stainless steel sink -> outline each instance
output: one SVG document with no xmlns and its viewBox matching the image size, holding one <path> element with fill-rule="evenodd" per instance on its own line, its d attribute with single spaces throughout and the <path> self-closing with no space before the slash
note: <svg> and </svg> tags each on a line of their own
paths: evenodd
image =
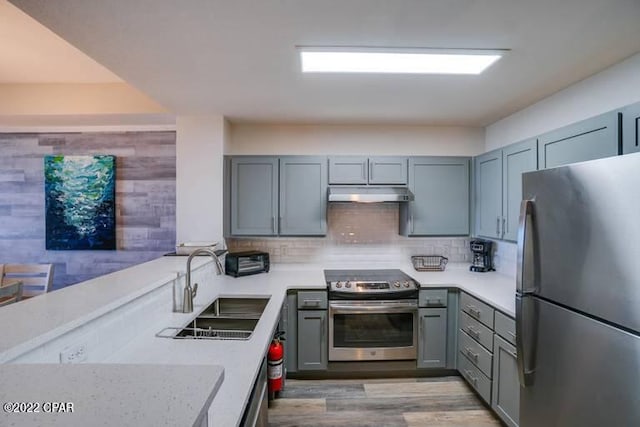
<svg viewBox="0 0 640 427">
<path fill-rule="evenodd" d="M 155 335 L 159 337 L 164 338 L 185 339 L 230 340 L 249 340 L 270 298 L 221 297 L 217 299 L 188 324 L 184 327 L 167 327 Z"/>
</svg>

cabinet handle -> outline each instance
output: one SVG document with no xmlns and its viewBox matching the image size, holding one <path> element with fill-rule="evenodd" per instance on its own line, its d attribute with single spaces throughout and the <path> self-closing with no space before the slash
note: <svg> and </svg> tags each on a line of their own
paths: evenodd
<svg viewBox="0 0 640 427">
<path fill-rule="evenodd" d="M 276 220 L 275 216 L 272 216 L 272 230 L 275 234 L 276 230 Z"/>
<path fill-rule="evenodd" d="M 474 353 L 471 349 L 472 348 L 466 347 L 465 350 L 466 354 L 472 358 L 477 362 L 479 357 L 479 355 L 478 353 Z"/>
<path fill-rule="evenodd" d="M 278 230 L 282 230 L 282 216 L 279 216 L 278 221 Z"/>
<path fill-rule="evenodd" d="M 478 380 L 477 378 L 472 376 L 472 372 L 469 370 L 464 370 L 465 374 L 466 375 L 468 380 L 473 383 L 474 386 L 477 386 L 477 382 Z"/>
<path fill-rule="evenodd" d="M 468 312 L 469 315 L 479 320 L 481 315 L 481 311 L 477 309 L 473 306 L 471 305 L 467 305 L 466 308 Z"/>
<path fill-rule="evenodd" d="M 373 174 L 374 168 L 374 164 L 370 162 L 369 165 L 369 179 L 370 181 L 373 180 L 374 172 Z"/>
<path fill-rule="evenodd" d="M 442 305 L 442 299 L 427 299 L 426 301 L 426 305 Z"/>
<path fill-rule="evenodd" d="M 639 117 L 635 119 L 635 146 L 638 147 L 639 145 L 639 141 L 640 137 L 639 130 L 640 117 Z"/>
<path fill-rule="evenodd" d="M 496 232 L 496 236 L 499 237 L 500 237 L 500 218 L 498 215 L 497 219 Z"/>
<path fill-rule="evenodd" d="M 515 338 L 516 336 L 515 332 L 507 331 L 507 332 L 511 337 Z"/>
<path fill-rule="evenodd" d="M 321 300 L 319 299 L 307 299 L 303 300 L 303 306 L 312 305 L 316 306 L 320 305 Z"/>
<path fill-rule="evenodd" d="M 476 338 L 476 340 L 479 340 L 480 338 L 480 332 L 472 328 L 474 327 L 468 326 L 467 327 L 467 331 L 468 333 Z"/>
<path fill-rule="evenodd" d="M 411 214 L 410 217 L 411 228 L 411 232 L 413 233 L 415 232 L 414 227 L 415 229 L 414 225 L 414 221 L 413 214 Z"/>
<path fill-rule="evenodd" d="M 507 351 L 507 353 L 511 355 L 513 358 L 517 359 L 517 354 L 515 352 Z"/>
<path fill-rule="evenodd" d="M 504 237 L 506 233 L 506 218 L 503 217 L 502 220 L 502 236 L 504 239 Z"/>
</svg>

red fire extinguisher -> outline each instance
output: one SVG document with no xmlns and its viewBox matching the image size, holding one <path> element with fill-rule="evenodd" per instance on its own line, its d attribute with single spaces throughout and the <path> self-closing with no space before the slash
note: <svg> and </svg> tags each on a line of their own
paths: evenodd
<svg viewBox="0 0 640 427">
<path fill-rule="evenodd" d="M 281 391 L 283 387 L 283 359 L 284 351 L 282 343 L 284 339 L 284 331 L 280 331 L 275 334 L 268 351 L 268 385 L 269 397 L 273 399 L 275 397 L 275 393 Z"/>
</svg>

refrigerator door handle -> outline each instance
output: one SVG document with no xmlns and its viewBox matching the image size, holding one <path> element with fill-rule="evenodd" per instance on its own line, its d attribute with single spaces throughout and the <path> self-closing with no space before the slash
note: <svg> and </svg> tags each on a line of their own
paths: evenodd
<svg viewBox="0 0 640 427">
<path fill-rule="evenodd" d="M 530 232 L 533 224 L 533 200 L 522 200 L 521 205 L 517 238 L 517 264 L 516 287 L 518 292 L 522 294 L 529 294 L 535 292 L 534 269 L 534 256 L 533 239 Z"/>
<path fill-rule="evenodd" d="M 517 295 L 516 298 L 516 354 L 519 379 L 521 387 L 527 387 L 533 385 L 535 371 L 536 341 L 537 310 L 536 309 L 534 297 Z"/>
</svg>

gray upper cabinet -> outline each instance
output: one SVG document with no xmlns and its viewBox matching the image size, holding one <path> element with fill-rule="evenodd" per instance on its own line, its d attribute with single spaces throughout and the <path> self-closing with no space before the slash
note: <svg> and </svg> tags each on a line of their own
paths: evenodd
<svg viewBox="0 0 640 427">
<path fill-rule="evenodd" d="M 623 153 L 626 154 L 640 151 L 640 102 L 626 107 L 622 110 L 623 122 Z"/>
<path fill-rule="evenodd" d="M 407 185 L 407 168 L 408 158 L 396 156 L 378 157 L 352 156 L 335 156 L 329 158 L 329 184 L 348 185 L 364 185 L 368 184 L 385 185 Z"/>
<path fill-rule="evenodd" d="M 508 427 L 518 427 L 519 419 L 519 404 L 520 388 L 518 376 L 517 365 L 516 351 L 514 346 L 507 342 L 496 334 L 494 340 L 493 377 L 493 389 L 491 406 Z"/>
<path fill-rule="evenodd" d="M 373 157 L 369 158 L 369 184 L 394 185 L 407 185 L 407 157 L 393 157 Z"/>
<path fill-rule="evenodd" d="M 409 187 L 415 196 L 415 201 L 401 205 L 401 234 L 413 236 L 428 235 L 468 235 L 469 231 L 469 157 L 410 157 L 409 162 Z"/>
<path fill-rule="evenodd" d="M 417 364 L 418 368 L 445 368 L 447 361 L 447 308 L 419 308 L 419 351 Z"/>
<path fill-rule="evenodd" d="M 359 184 L 363 185 L 368 183 L 369 176 L 368 173 L 368 158 L 361 156 L 341 156 L 337 157 L 329 157 L 329 184 Z"/>
<path fill-rule="evenodd" d="M 537 139 L 531 139 L 515 144 L 511 145 L 503 149 L 503 195 L 502 212 L 503 210 L 502 238 L 506 240 L 516 241 L 519 217 L 520 203 L 522 199 L 522 173 L 537 170 Z"/>
<path fill-rule="evenodd" d="M 520 203 L 522 199 L 522 173 L 537 170 L 537 139 L 529 139 L 482 155 L 475 158 L 475 200 L 476 234 L 484 237 L 516 241 L 517 235 Z"/>
<path fill-rule="evenodd" d="M 614 111 L 581 121 L 541 135 L 538 139 L 539 168 L 543 169 L 555 167 L 578 162 L 613 156 L 620 154 L 621 136 L 620 124 L 621 114 Z"/>
<path fill-rule="evenodd" d="M 231 209 L 230 216 L 232 235 L 277 235 L 276 219 L 278 215 L 278 158 L 265 156 L 247 157 L 232 157 L 231 162 Z"/>
<path fill-rule="evenodd" d="M 495 150 L 478 156 L 474 159 L 475 187 L 475 204 L 476 226 L 476 234 L 480 236 L 491 238 L 500 238 L 502 234 L 502 150 Z"/>
<path fill-rule="evenodd" d="M 327 158 L 316 156 L 289 156 L 280 158 L 280 192 L 279 215 L 279 234 L 283 236 L 300 236 L 325 235 L 327 228 L 326 218 L 327 202 Z"/>
</svg>

